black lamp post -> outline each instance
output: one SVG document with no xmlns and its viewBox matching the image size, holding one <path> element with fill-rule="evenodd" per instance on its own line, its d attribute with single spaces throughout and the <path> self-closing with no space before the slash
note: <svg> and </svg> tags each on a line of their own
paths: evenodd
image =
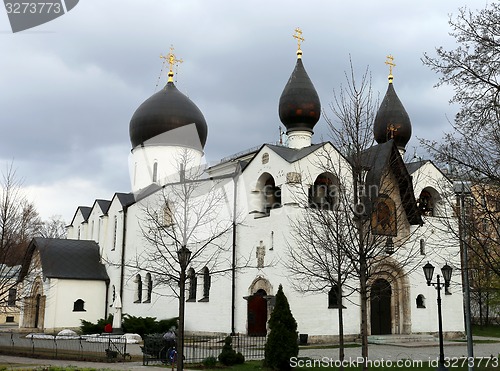
<svg viewBox="0 0 500 371">
<path fill-rule="evenodd" d="M 428 287 L 432 285 L 436 287 L 437 291 L 438 322 L 439 326 L 439 344 L 440 348 L 439 363 L 438 371 L 445 371 L 449 370 L 445 367 L 444 351 L 443 338 L 442 319 L 441 304 L 441 289 L 444 285 L 445 288 L 449 287 L 451 279 L 452 272 L 452 268 L 447 264 L 441 268 L 441 270 L 444 280 L 444 284 L 440 282 L 440 274 L 437 275 L 437 282 L 431 282 L 432 280 L 434 270 L 434 266 L 428 262 L 423 268 L 425 277 L 427 282 Z"/>
<path fill-rule="evenodd" d="M 191 251 L 183 245 L 177 252 L 180 267 L 179 294 L 179 320 L 177 352 L 177 371 L 184 371 L 184 362 L 183 364 L 184 356 L 184 328 L 185 306 L 185 291 L 186 271 L 191 255 Z"/>
</svg>

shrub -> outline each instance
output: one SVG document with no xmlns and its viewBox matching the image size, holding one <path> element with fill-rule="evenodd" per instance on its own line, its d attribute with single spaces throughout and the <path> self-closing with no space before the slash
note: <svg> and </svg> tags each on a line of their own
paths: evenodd
<svg viewBox="0 0 500 371">
<path fill-rule="evenodd" d="M 143 339 L 145 334 L 159 333 L 163 334 L 172 327 L 177 328 L 177 318 L 174 318 L 157 321 L 155 317 L 140 317 L 132 316 L 125 314 L 123 318 L 123 325 L 122 325 L 124 332 L 131 333 L 138 333 Z"/>
<path fill-rule="evenodd" d="M 108 324 L 112 324 L 113 320 L 113 315 L 110 314 L 107 319 L 99 319 L 95 325 L 94 323 L 81 319 L 81 323 L 80 330 L 82 334 L 93 334 L 100 333 L 104 332 L 104 327 Z"/>
<path fill-rule="evenodd" d="M 290 358 L 298 356 L 297 328 L 297 324 L 291 312 L 287 298 L 283 292 L 282 285 L 280 285 L 276 296 L 275 306 L 269 320 L 269 324 L 270 332 L 267 339 L 265 347 L 265 351 L 264 366 L 279 370 L 289 370 L 291 367 L 290 362 Z"/>
<path fill-rule="evenodd" d="M 225 338 L 225 343 L 220 354 L 219 354 L 218 358 L 221 363 L 226 366 L 232 366 L 230 365 L 240 364 L 244 363 L 244 355 L 240 352 L 237 353 L 232 347 L 232 339 L 230 335 Z"/>
<path fill-rule="evenodd" d="M 202 364 L 207 368 L 213 368 L 215 367 L 217 362 L 217 358 L 213 357 L 214 356 L 210 356 L 206 358 L 202 361 Z"/>
</svg>

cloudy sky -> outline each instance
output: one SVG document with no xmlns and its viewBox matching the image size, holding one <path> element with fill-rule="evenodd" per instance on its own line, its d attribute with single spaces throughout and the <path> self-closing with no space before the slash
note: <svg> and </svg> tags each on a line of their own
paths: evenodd
<svg viewBox="0 0 500 371">
<path fill-rule="evenodd" d="M 175 76 L 177 87 L 194 101 L 204 114 L 210 130 L 205 152 L 209 162 L 267 142 L 277 142 L 280 123 L 277 111 L 279 97 L 295 65 L 296 42 L 292 37 L 295 27 L 301 27 L 305 41 L 302 46 L 304 65 L 317 90 L 326 114 L 335 90 L 345 81 L 344 72 L 349 69 L 349 55 L 359 74 L 368 67 L 371 72 L 373 89 L 383 97 L 387 88 L 388 69 L 384 62 L 388 53 L 395 57 L 394 86 L 412 120 L 414 137 L 407 147 L 412 154 L 418 146 L 418 138 L 438 139 L 449 129 L 448 118 L 452 118 L 456 109 L 448 104 L 453 92 L 448 88 L 433 88 L 439 77 L 420 61 L 424 51 L 432 54 L 436 46 L 454 47 L 454 39 L 449 36 L 449 14 L 456 15 L 460 6 L 466 5 L 472 10 L 485 8 L 486 0 L 437 1 L 433 0 L 406 1 L 392 0 L 323 1 L 266 0 L 240 1 L 218 0 L 80 0 L 77 6 L 65 15 L 41 26 L 18 33 L 12 33 L 6 12 L 0 9 L 0 113 L 1 117 L 0 148 L 0 165 L 3 171 L 11 161 L 43 218 L 59 214 L 69 223 L 78 205 L 92 205 L 96 198 L 112 199 L 113 193 L 130 191 L 127 160 L 131 147 L 128 134 L 129 121 L 136 108 L 167 81 L 159 56 L 168 52 L 172 44 L 178 57 L 184 59 Z M 315 143 L 327 138 L 326 122 L 322 118 L 316 126 Z"/>
</svg>

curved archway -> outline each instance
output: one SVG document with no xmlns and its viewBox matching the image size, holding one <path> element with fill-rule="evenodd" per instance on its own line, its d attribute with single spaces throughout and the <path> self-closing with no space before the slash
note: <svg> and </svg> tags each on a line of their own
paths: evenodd
<svg viewBox="0 0 500 371">
<path fill-rule="evenodd" d="M 392 332 L 391 298 L 392 294 L 391 285 L 387 280 L 379 278 L 372 284 L 370 292 L 370 312 L 371 334 L 374 335 L 378 335 L 391 334 Z"/>
<path fill-rule="evenodd" d="M 372 308 L 372 304 L 376 305 L 383 305 L 384 307 L 377 310 L 382 311 L 382 315 L 385 315 L 390 325 L 390 333 L 386 326 L 385 332 L 393 334 L 411 334 L 411 315 L 412 301 L 410 297 L 410 285 L 408 276 L 405 272 L 403 267 L 393 258 L 387 257 L 372 269 L 376 272 L 368 282 L 370 289 L 370 300 L 368 300 L 369 319 L 368 323 L 369 333 L 374 334 L 378 329 L 372 327 L 372 316 L 376 316 L 377 307 Z M 373 295 L 374 298 L 377 295 L 381 297 L 384 302 L 380 303 L 372 303 L 372 296 L 371 290 L 374 288 L 380 292 Z M 387 306 L 389 306 L 390 311 L 387 311 Z M 375 317 L 373 321 L 378 321 Z M 383 282 L 385 286 L 385 292 L 384 289 Z"/>
<path fill-rule="evenodd" d="M 247 297 L 247 334 L 250 336 L 265 336 L 267 333 L 267 323 L 269 310 L 268 309 L 268 298 L 272 291 L 272 287 L 267 279 L 258 276 L 252 283 L 249 288 L 250 296 Z"/>
</svg>

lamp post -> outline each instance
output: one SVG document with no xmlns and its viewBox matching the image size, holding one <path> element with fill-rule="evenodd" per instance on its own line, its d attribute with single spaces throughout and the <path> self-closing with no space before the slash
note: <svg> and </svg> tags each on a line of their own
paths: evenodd
<svg viewBox="0 0 500 371">
<path fill-rule="evenodd" d="M 468 245 L 466 239 L 466 219 L 465 198 L 471 195 L 471 186 L 470 182 L 462 181 L 458 181 L 454 183 L 454 191 L 457 197 L 460 212 L 459 225 L 460 248 L 462 268 L 462 282 L 464 298 L 464 314 L 468 356 L 469 360 L 474 358 L 471 322 L 470 293 L 468 258 Z M 468 371 L 474 371 L 474 366 L 468 363 Z"/>
<path fill-rule="evenodd" d="M 451 279 L 452 272 L 452 268 L 447 264 L 441 268 L 441 271 L 444 279 L 444 283 L 441 283 L 439 273 L 437 276 L 437 282 L 431 282 L 432 280 L 434 270 L 434 266 L 428 262 L 423 268 L 425 277 L 427 282 L 428 287 L 432 285 L 436 287 L 437 291 L 438 322 L 439 326 L 439 344 L 440 348 L 439 363 L 438 371 L 445 371 L 449 370 L 445 366 L 444 352 L 443 337 L 442 320 L 441 301 L 441 289 L 444 285 L 445 288 L 449 287 Z"/>
<path fill-rule="evenodd" d="M 185 292 L 186 270 L 191 256 L 191 252 L 184 244 L 177 252 L 180 267 L 179 294 L 179 324 L 178 333 L 177 356 L 177 371 L 184 371 L 184 334 L 185 300 Z"/>
</svg>

